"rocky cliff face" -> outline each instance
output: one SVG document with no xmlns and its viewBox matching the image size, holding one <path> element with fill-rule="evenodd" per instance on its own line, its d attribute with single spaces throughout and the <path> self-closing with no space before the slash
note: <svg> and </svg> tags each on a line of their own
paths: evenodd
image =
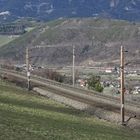
<svg viewBox="0 0 140 140">
<path fill-rule="evenodd" d="M 140 0 L 0 0 L 0 21 L 12 20 L 21 18 L 26 17 L 30 17 L 41 20 L 48 20 L 63 17 L 96 17 L 98 16 L 110 18 L 124 19 L 134 21 L 140 21 Z"/>
</svg>

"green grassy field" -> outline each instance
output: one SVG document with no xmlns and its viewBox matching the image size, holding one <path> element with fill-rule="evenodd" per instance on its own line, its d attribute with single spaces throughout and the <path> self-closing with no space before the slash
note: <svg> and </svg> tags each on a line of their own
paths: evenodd
<svg viewBox="0 0 140 140">
<path fill-rule="evenodd" d="M 25 91 L 25 90 L 18 88 L 13 85 L 9 85 L 4 83 L 0 81 L 0 140 L 139 140 L 140 134 L 137 134 L 131 130 L 103 121 L 97 119 L 84 113 L 74 109 L 55 102 L 49 99 Z"/>
<path fill-rule="evenodd" d="M 7 35 L 0 35 L 0 47 L 4 45 L 9 43 L 11 41 L 15 39 L 15 37 L 11 37 Z"/>
</svg>

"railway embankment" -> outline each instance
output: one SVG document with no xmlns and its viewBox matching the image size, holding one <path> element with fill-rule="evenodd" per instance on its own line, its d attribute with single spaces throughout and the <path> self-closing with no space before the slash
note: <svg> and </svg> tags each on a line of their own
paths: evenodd
<svg viewBox="0 0 140 140">
<path fill-rule="evenodd" d="M 49 90 L 35 87 L 33 90 L 37 92 L 39 94 L 43 96 L 45 96 L 54 100 L 61 103 L 72 107 L 88 113 L 89 114 L 93 115 L 98 118 L 101 119 L 115 123 L 120 124 L 121 122 L 120 117 L 120 113 L 115 111 L 116 112 L 109 110 L 104 109 L 106 108 L 101 108 L 97 106 L 96 107 L 96 103 L 94 104 L 87 103 L 73 98 L 73 99 L 66 96 L 64 96 L 60 94 L 54 93 Z M 132 117 L 134 116 L 127 116 L 126 114 L 125 118 L 126 122 L 126 126 L 134 130 L 139 131 L 140 129 L 140 120 L 138 119 Z"/>
<path fill-rule="evenodd" d="M 58 83 L 42 78 L 34 76 L 32 76 L 31 81 L 31 83 L 37 85 L 37 87 L 41 87 L 39 88 L 35 88 L 33 89 L 41 95 L 46 96 L 60 102 L 73 107 L 89 113 L 101 119 L 117 123 L 120 123 L 120 101 L 117 99 L 111 98 L 107 96 L 97 94 L 90 91 L 75 88 Z M 133 129 L 138 130 L 140 131 L 140 103 L 126 102 L 125 104 L 126 114 L 125 118 L 126 122 L 126 125 Z M 23 84 L 26 80 L 27 79 L 25 75 L 20 73 L 2 70 L 1 69 L 1 73 L 5 75 L 5 76 L 8 81 L 9 77 L 12 79 L 12 82 L 16 77 L 16 81 L 22 80 L 21 83 Z M 136 113 L 137 117 L 133 119 L 133 117 Z M 132 119 L 128 119 L 132 117 Z"/>
</svg>

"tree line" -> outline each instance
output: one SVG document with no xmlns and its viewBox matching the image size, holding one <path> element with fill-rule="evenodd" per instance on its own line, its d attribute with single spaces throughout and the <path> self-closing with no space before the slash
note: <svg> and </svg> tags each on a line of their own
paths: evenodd
<svg viewBox="0 0 140 140">
<path fill-rule="evenodd" d="M 19 35 L 25 33 L 25 26 L 24 25 L 14 24 L 0 24 L 0 34 L 3 35 Z"/>
</svg>

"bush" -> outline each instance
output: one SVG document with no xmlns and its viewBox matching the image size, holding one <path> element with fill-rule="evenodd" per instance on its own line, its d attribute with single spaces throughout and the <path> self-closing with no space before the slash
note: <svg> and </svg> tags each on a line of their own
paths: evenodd
<svg viewBox="0 0 140 140">
<path fill-rule="evenodd" d="M 89 79 L 87 80 L 88 88 L 96 91 L 101 92 L 103 91 L 103 88 L 100 82 L 101 77 L 99 76 L 91 75 Z"/>
<path fill-rule="evenodd" d="M 103 88 L 104 89 L 101 85 L 100 83 L 97 83 L 95 87 L 95 90 L 99 92 L 103 92 Z"/>
</svg>

